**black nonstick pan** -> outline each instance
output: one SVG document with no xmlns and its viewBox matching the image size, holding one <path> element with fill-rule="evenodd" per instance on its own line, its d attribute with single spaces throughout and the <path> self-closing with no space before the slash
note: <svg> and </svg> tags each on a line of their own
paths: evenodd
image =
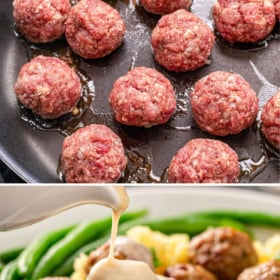
<svg viewBox="0 0 280 280">
<path fill-rule="evenodd" d="M 194 72 L 178 74 L 166 71 L 155 62 L 150 44 L 150 35 L 159 18 L 148 13 L 139 5 L 132 1 L 124 0 L 106 1 L 119 11 L 126 22 L 127 32 L 124 44 L 111 55 L 102 59 L 86 61 L 75 55 L 68 46 L 64 37 L 50 44 L 38 45 L 29 43 L 16 33 L 12 15 L 12 1 L 0 0 L 0 7 L 0 121 L 0 155 L 2 160 L 22 178 L 27 182 L 57 183 L 63 180 L 60 170 L 59 160 L 63 139 L 78 128 L 91 123 L 102 123 L 107 125 L 122 138 L 129 161 L 126 171 L 120 182 L 133 183 L 153 183 L 166 182 L 166 170 L 176 151 L 192 138 L 216 138 L 200 130 L 193 120 L 189 100 L 189 96 L 195 82 L 200 78 L 213 71 L 219 70 L 236 72 L 242 75 L 252 86 L 259 96 L 261 107 L 280 88 L 280 55 L 279 26 L 276 26 L 272 34 L 267 40 L 254 45 L 238 45 L 230 46 L 217 35 L 215 47 L 210 59 L 210 64 Z M 15 96 L 13 87 L 19 70 L 24 63 L 39 54 L 43 54 L 60 57 L 76 69 L 83 83 L 83 97 L 79 104 L 80 114 L 73 116 L 66 116 L 55 121 L 44 121 L 20 105 Z M 148 129 L 122 126 L 114 121 L 107 99 L 114 81 L 135 66 L 143 66 L 155 68 L 170 79 L 176 90 L 178 101 L 176 112 L 168 124 Z M 227 143 L 238 153 L 242 172 L 239 183 L 279 183 L 279 152 L 267 143 L 260 132 L 259 117 L 255 124 L 238 135 L 218 138 Z M 203 19 L 213 27 L 211 15 L 211 7 L 215 1 L 194 0 L 191 11 Z"/>
</svg>

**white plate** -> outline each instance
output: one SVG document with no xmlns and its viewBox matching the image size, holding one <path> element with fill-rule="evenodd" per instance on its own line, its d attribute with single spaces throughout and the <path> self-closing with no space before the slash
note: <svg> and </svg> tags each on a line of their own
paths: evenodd
<svg viewBox="0 0 280 280">
<path fill-rule="evenodd" d="M 128 188 L 130 199 L 130 204 L 129 209 L 132 210 L 147 208 L 150 210 L 150 216 L 155 217 L 166 217 L 193 211 L 212 209 L 222 209 L 263 211 L 269 213 L 280 214 L 280 197 L 259 192 L 237 189 L 205 187 L 190 188 L 168 187 L 133 187 Z M 104 207 L 93 205 L 86 205 L 77 207 L 60 214 L 41 222 L 25 228 L 8 232 L 4 232 L 0 233 L 0 251 L 6 249 L 28 244 L 34 237 L 40 233 L 64 226 L 79 221 L 91 219 L 97 219 L 103 216 L 110 215 L 110 210 Z M 271 230 L 258 230 L 259 236 L 271 234 Z"/>
</svg>

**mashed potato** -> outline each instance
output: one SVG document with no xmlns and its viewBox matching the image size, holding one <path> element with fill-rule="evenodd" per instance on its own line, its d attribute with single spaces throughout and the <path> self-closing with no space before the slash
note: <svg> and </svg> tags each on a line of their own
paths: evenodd
<svg viewBox="0 0 280 280">
<path fill-rule="evenodd" d="M 88 263 L 88 256 L 84 255 L 86 254 L 81 254 L 76 260 L 75 258 L 74 267 L 74 272 L 71 277 L 72 280 L 86 280 L 87 276 L 86 270 Z"/>
<path fill-rule="evenodd" d="M 259 262 L 262 263 L 275 259 L 280 257 L 280 234 L 276 234 L 269 238 L 263 243 L 259 241 L 254 241 L 254 246 L 257 252 L 259 258 Z"/>
<path fill-rule="evenodd" d="M 155 253 L 159 266 L 156 267 L 156 273 L 161 274 L 165 271 L 167 267 L 179 263 L 186 263 L 188 259 L 189 237 L 185 234 L 175 234 L 168 236 L 161 233 L 153 231 L 149 228 L 144 226 L 137 226 L 132 228 L 127 232 L 127 236 L 140 243 L 144 245 Z"/>
</svg>

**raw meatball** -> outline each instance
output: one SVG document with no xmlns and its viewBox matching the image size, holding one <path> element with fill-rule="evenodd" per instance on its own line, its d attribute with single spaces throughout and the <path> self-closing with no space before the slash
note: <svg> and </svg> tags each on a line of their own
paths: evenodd
<svg viewBox="0 0 280 280">
<path fill-rule="evenodd" d="M 237 134 L 252 124 L 256 118 L 258 111 L 258 99 L 254 91 L 249 84 L 242 77 L 237 74 L 219 71 L 212 73 L 201 79 L 195 84 L 195 88 L 191 95 L 191 104 L 194 118 L 201 129 L 206 131 L 214 135 L 225 136 L 231 134 Z"/>
<path fill-rule="evenodd" d="M 174 279 L 175 280 L 216 280 L 216 277 L 211 273 L 202 267 L 198 265 L 186 264 L 180 264 L 170 267 L 166 270 L 165 275 Z"/>
<path fill-rule="evenodd" d="M 26 107 L 30 109 L 35 113 L 46 119 L 53 119 L 65 114 L 71 112 L 78 102 L 81 94 L 81 84 L 79 78 L 73 69 L 68 66 L 64 61 L 54 57 L 46 57 L 41 55 L 34 58 L 29 62 L 23 65 L 19 73 L 15 86 L 15 91 L 20 102 Z"/>
<path fill-rule="evenodd" d="M 14 8 L 13 13 L 15 21 L 20 31 L 25 38 L 32 42 L 37 43 L 41 43 L 50 42 L 60 37 L 64 32 L 64 24 L 71 7 L 69 1 L 70 0 L 16 0 L 13 2 Z"/>
<path fill-rule="evenodd" d="M 202 139 L 197 138 L 190 141 L 176 153 L 171 162 L 168 171 L 168 179 L 170 183 L 233 183 L 237 182 L 240 171 L 237 154 L 226 144 L 218 140 Z"/>
<path fill-rule="evenodd" d="M 192 0 L 141 0 L 141 3 L 145 9 L 146 10 L 151 13 L 156 14 L 162 15 L 171 13 L 179 9 L 187 9 L 191 6 L 192 2 Z"/>
<path fill-rule="evenodd" d="M 63 143 L 61 160 L 62 166 L 62 171 L 65 177 L 67 183 L 110 183 L 118 181 L 127 164 L 127 159 L 124 154 L 124 149 L 120 138 L 107 127 L 103 125 L 92 124 L 78 130 L 70 136 L 66 137 Z"/>
<path fill-rule="evenodd" d="M 171 14 L 162 17 L 155 28 L 152 33 L 152 44 L 156 61 L 168 70 L 178 72 L 191 71 L 203 66 L 206 63 L 209 56 L 214 45 L 214 34 L 207 24 L 193 14 L 185 10 L 181 9 Z"/>
<path fill-rule="evenodd" d="M 169 80 L 160 73 L 153 69 L 142 67 L 138 67 L 130 71 L 124 76 L 118 79 L 115 83 L 109 97 L 109 101 L 117 121 L 126 125 L 150 127 L 156 125 L 162 124 L 167 122 L 173 113 L 176 107 L 175 93 Z"/>
<path fill-rule="evenodd" d="M 113 52 L 116 48 L 120 46 L 124 38 L 125 32 L 125 24 L 117 10 L 116 10 L 109 5 L 99 0 L 82 0 L 72 8 L 67 19 L 66 24 L 65 36 L 70 46 L 77 54 L 86 59 L 94 59 L 103 57 Z"/>
<path fill-rule="evenodd" d="M 231 228 L 218 228 L 214 229 L 211 229 L 193 238 L 190 243 L 190 262 L 202 266 L 213 273 L 220 280 L 236 280 L 237 276 L 245 269 L 249 267 L 257 264 L 258 259 L 251 240 L 245 233 L 242 233 Z"/>
<path fill-rule="evenodd" d="M 273 3 L 274 1 L 275 11 L 278 18 L 278 21 L 280 21 L 280 0 L 274 0 Z"/>
<path fill-rule="evenodd" d="M 262 112 L 261 116 L 262 122 L 262 131 L 268 141 L 277 148 L 280 149 L 280 92 L 279 92 L 271 98 L 265 105 Z"/>
<path fill-rule="evenodd" d="M 238 280 L 279 280 L 280 278 L 280 261 L 274 260 L 276 261 L 271 261 L 245 270 L 241 273 L 237 279 Z"/>
<path fill-rule="evenodd" d="M 240 0 L 218 0 L 213 8 L 213 16 L 217 30 L 226 41 L 233 42 L 256 42 L 266 38 L 270 34 L 274 27 L 276 22 L 274 5 L 271 0 L 246 0 L 248 1 Z"/>
<path fill-rule="evenodd" d="M 148 264 L 152 270 L 154 270 L 153 259 L 150 251 L 146 247 L 130 238 L 123 236 L 119 236 L 116 240 L 114 255 L 115 258 L 121 260 L 131 260 L 140 261 L 144 262 Z M 108 242 L 98 248 L 90 254 L 87 265 L 88 270 L 87 273 L 89 273 L 91 267 L 102 259 L 108 257 L 110 248 L 110 244 Z"/>
</svg>

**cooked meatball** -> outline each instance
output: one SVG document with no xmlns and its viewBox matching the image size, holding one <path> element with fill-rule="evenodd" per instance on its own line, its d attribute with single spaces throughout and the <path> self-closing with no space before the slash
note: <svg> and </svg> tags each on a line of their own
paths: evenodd
<svg viewBox="0 0 280 280">
<path fill-rule="evenodd" d="M 171 13 L 179 9 L 187 9 L 191 6 L 192 2 L 192 0 L 141 0 L 141 3 L 145 9 L 147 11 L 151 13 L 156 14 L 162 15 Z"/>
<path fill-rule="evenodd" d="M 280 92 L 279 92 L 271 98 L 265 105 L 262 112 L 261 116 L 262 122 L 262 131 L 268 141 L 277 148 L 280 149 Z"/>
<path fill-rule="evenodd" d="M 18 98 L 23 105 L 31 110 L 45 119 L 54 119 L 67 113 L 71 112 L 78 102 L 81 94 L 81 84 L 79 78 L 73 69 L 68 66 L 64 61 L 54 57 L 46 57 L 41 55 L 34 58 L 29 62 L 23 65 L 20 71 L 15 84 L 15 91 Z"/>
<path fill-rule="evenodd" d="M 274 0 L 273 3 L 274 1 L 275 11 L 275 12 L 278 18 L 278 21 L 280 21 L 280 0 Z"/>
<path fill-rule="evenodd" d="M 213 8 L 213 16 L 216 28 L 224 39 L 230 42 L 257 42 L 267 37 L 273 29 L 276 23 L 274 6 L 271 0 L 263 0 L 259 1 L 251 0 L 243 1 L 245 0 L 218 0 Z"/>
<path fill-rule="evenodd" d="M 171 183 L 233 183 L 237 182 L 240 171 L 237 154 L 226 144 L 218 140 L 202 139 L 193 139 L 187 143 L 184 147 L 179 150 L 173 158 L 168 169 L 168 181 Z"/>
<path fill-rule="evenodd" d="M 61 160 L 62 166 L 62 171 L 65 177 L 67 183 L 110 183 L 118 181 L 127 164 L 127 159 L 124 154 L 124 149 L 120 138 L 107 127 L 103 125 L 92 124 L 78 130 L 70 136 L 66 137 L 63 143 Z"/>
<path fill-rule="evenodd" d="M 203 66 L 206 63 L 209 56 L 214 45 L 214 34 L 207 24 L 193 14 L 185 10 L 181 9 L 171 14 L 163 16 L 159 21 L 152 33 L 152 46 L 154 50 L 154 55 L 157 62 L 168 70 L 178 72 L 191 71 Z"/>
<path fill-rule="evenodd" d="M 237 134 L 252 124 L 256 118 L 258 111 L 258 99 L 256 94 L 249 84 L 239 75 L 232 73 L 218 71 L 212 73 L 201 79 L 195 84 L 195 88 L 191 95 L 191 105 L 194 118 L 201 129 L 206 131 L 211 134 L 221 136 L 225 136 L 231 134 Z"/>
<path fill-rule="evenodd" d="M 153 259 L 150 251 L 146 247 L 139 243 L 127 237 L 121 236 L 116 238 L 114 257 L 120 260 L 131 260 L 140 261 L 144 262 L 148 264 L 153 271 L 154 268 L 153 263 Z M 108 242 L 98 248 L 90 254 L 87 265 L 87 273 L 89 273 L 91 267 L 102 259 L 108 257 L 110 248 L 110 244 Z"/>
<path fill-rule="evenodd" d="M 188 264 L 180 264 L 170 267 L 166 270 L 165 275 L 174 279 L 175 280 L 216 280 L 216 277 L 211 273 L 202 267 L 203 266 Z"/>
<path fill-rule="evenodd" d="M 211 229 L 193 238 L 190 243 L 189 259 L 191 263 L 200 265 L 213 273 L 220 280 L 235 280 L 242 271 L 247 268 L 257 264 L 258 259 L 251 240 L 245 233 L 242 233 L 231 228 L 218 228 L 214 229 Z"/>
<path fill-rule="evenodd" d="M 13 13 L 16 24 L 19 30 L 24 37 L 30 41 L 36 43 L 41 43 L 50 42 L 60 37 L 64 32 L 64 24 L 71 7 L 69 1 L 70 0 L 16 0 L 13 2 L 14 8 Z"/>
<path fill-rule="evenodd" d="M 67 19 L 66 24 L 65 35 L 68 42 L 73 51 L 85 59 L 94 59 L 103 57 L 113 52 L 116 48 L 120 46 L 124 38 L 125 32 L 125 24 L 117 10 L 116 10 L 106 3 L 99 0 L 82 0 L 72 7 L 72 8 Z"/>
<path fill-rule="evenodd" d="M 271 261 L 245 270 L 241 273 L 237 279 L 238 280 L 279 280 L 280 278 L 280 261 L 274 260 L 276 261 Z"/>
<path fill-rule="evenodd" d="M 118 79 L 114 84 L 109 97 L 109 101 L 117 121 L 125 125 L 150 127 L 156 125 L 162 124 L 167 122 L 176 108 L 176 103 L 175 92 L 169 80 L 160 73 L 153 69 L 142 67 L 138 67 L 130 71 L 124 76 Z"/>
</svg>

